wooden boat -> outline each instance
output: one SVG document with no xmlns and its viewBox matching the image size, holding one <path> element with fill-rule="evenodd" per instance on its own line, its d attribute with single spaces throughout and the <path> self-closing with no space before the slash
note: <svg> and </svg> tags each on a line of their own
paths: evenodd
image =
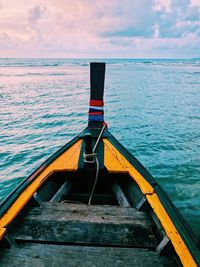
<svg viewBox="0 0 200 267">
<path fill-rule="evenodd" d="M 90 78 L 91 88 L 88 127 L 82 132 L 53 155 L 28 177 L 18 185 L 0 205 L 0 266 L 64 266 L 183 266 L 200 266 L 199 240 L 161 187 L 133 155 L 119 143 L 106 127 L 103 114 L 103 99 L 105 68 L 105 63 L 91 63 L 91 74 Z"/>
</svg>

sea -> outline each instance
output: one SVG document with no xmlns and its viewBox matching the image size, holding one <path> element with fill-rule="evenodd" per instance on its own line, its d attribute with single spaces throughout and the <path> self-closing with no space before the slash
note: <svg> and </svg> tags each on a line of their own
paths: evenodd
<svg viewBox="0 0 200 267">
<path fill-rule="evenodd" d="M 87 126 L 87 117 L 90 87 L 89 64 L 95 61 L 106 62 L 105 97 L 105 119 L 112 134 L 142 163 L 169 195 L 173 202 L 189 223 L 198 236 L 200 236 L 200 59 L 67 59 L 63 58 L 55 59 L 34 59 L 0 58 L 0 202 L 12 191 L 14 187 L 33 171 L 46 159 Z"/>
</svg>

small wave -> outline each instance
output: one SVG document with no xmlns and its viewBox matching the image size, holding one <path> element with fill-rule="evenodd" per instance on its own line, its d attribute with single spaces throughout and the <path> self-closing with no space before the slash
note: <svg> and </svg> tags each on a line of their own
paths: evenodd
<svg viewBox="0 0 200 267">
<path fill-rule="evenodd" d="M 85 67 L 88 66 L 88 63 L 81 63 L 77 65 L 81 66 Z"/>
<path fill-rule="evenodd" d="M 49 72 L 43 73 L 35 73 L 27 72 L 29 73 L 15 74 L 0 74 L 0 77 L 23 77 L 38 76 L 36 77 L 45 76 L 66 76 L 70 74 L 62 72 L 55 73 L 57 72 L 53 73 L 47 73 Z"/>
<path fill-rule="evenodd" d="M 194 72 L 191 73 L 195 75 L 200 75 L 200 72 L 198 71 Z"/>
<path fill-rule="evenodd" d="M 43 64 L 42 66 L 48 67 L 49 66 L 60 66 L 62 64 L 56 63 L 51 63 L 47 64 Z"/>
<path fill-rule="evenodd" d="M 90 60 L 86 59 L 79 61 L 81 60 L 69 59 L 17 59 L 11 58 L 3 59 L 4 58 L 0 59 L 0 67 L 20 67 L 18 68 L 25 67 L 23 68 L 32 67 L 51 67 L 68 66 L 68 67 L 72 66 L 76 66 L 87 67 L 89 64 Z"/>
</svg>

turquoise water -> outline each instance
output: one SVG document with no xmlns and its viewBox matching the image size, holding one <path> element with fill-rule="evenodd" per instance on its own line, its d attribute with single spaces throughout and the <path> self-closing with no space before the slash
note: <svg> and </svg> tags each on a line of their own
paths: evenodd
<svg viewBox="0 0 200 267">
<path fill-rule="evenodd" d="M 200 60 L 196 59 L 190 60 L 148 60 L 106 59 L 107 64 L 105 94 L 105 117 L 111 131 L 123 145 L 131 151 L 153 175 L 168 193 L 175 204 L 186 218 L 199 236 L 200 234 L 200 182 L 199 177 L 200 165 L 199 161 L 200 155 L 200 86 Z M 87 126 L 87 117 L 89 94 L 89 59 L 0 59 L 0 201 L 22 180 L 54 152 Z"/>
</svg>

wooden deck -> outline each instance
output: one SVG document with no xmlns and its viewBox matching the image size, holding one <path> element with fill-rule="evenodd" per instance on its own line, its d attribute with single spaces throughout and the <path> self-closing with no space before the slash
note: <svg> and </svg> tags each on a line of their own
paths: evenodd
<svg viewBox="0 0 200 267">
<path fill-rule="evenodd" d="M 47 244 L 27 244 L 25 245 L 19 245 L 14 248 L 9 250 L 1 255 L 0 253 L 0 260 L 1 266 L 32 266 L 37 267 L 63 266 L 67 266 L 71 267 L 80 266 L 92 267 L 113 266 L 119 267 L 130 266 L 173 266 L 163 258 L 159 257 L 157 253 L 146 249 L 118 248 L 108 247 L 110 248 L 102 247 L 71 246 L 61 245 L 62 246 Z"/>
<path fill-rule="evenodd" d="M 33 208 L 13 229 L 10 235 L 12 244 L 10 249 L 2 249 L 0 253 L 0 266 L 79 266 L 163 266 L 173 266 L 172 262 L 164 257 L 160 256 L 156 250 L 158 243 L 154 233 L 152 222 L 148 215 L 133 208 L 124 208 L 117 206 L 99 206 L 101 205 L 88 206 L 84 204 L 54 203 L 43 203 L 42 206 Z"/>
</svg>

